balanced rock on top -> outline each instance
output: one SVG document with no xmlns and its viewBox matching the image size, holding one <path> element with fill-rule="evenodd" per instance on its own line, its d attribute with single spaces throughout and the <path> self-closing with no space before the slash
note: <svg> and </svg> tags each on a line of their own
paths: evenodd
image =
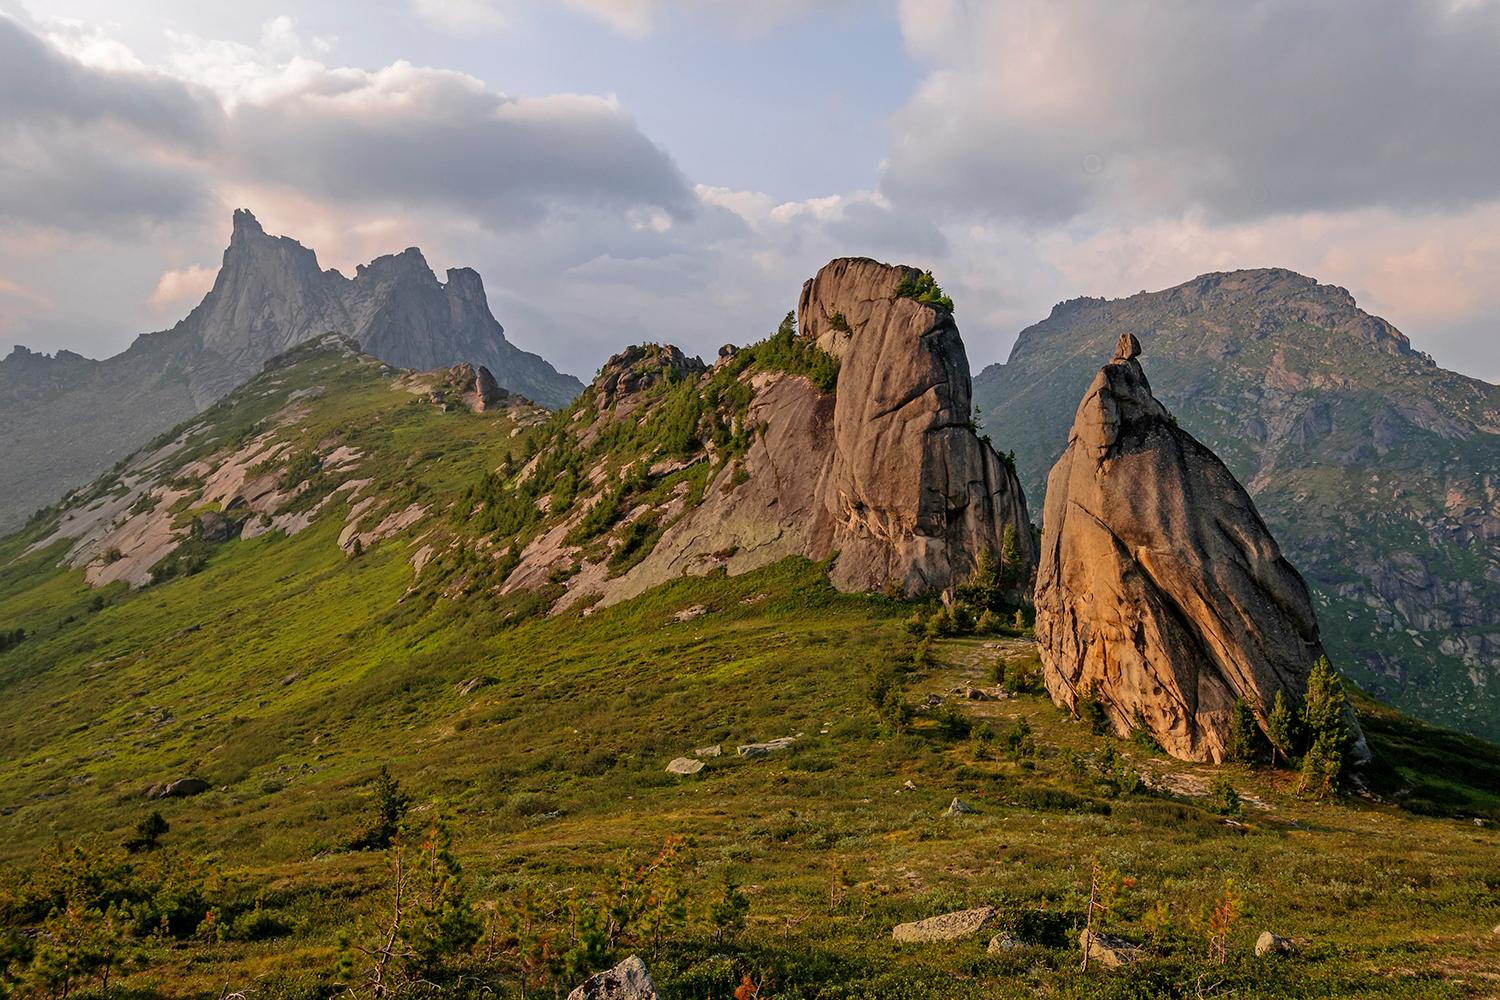
<svg viewBox="0 0 1500 1000">
<path fill-rule="evenodd" d="M 1083 691 L 1092 689 L 1117 734 L 1142 724 L 1167 752 L 1182 759 L 1217 762 L 1225 759 L 1236 698 L 1244 698 L 1263 727 L 1278 689 L 1294 700 L 1303 694 L 1312 665 L 1324 654 L 1307 585 L 1282 554 L 1247 493 L 1214 453 L 1180 428 L 1155 398 L 1139 361 L 1140 343 L 1125 333 L 1113 359 L 1098 373 L 1077 411 L 1066 451 L 1049 475 L 1036 592 L 1036 629 L 1048 691 L 1056 702 L 1072 709 Z M 1351 754 L 1357 761 L 1369 755 L 1351 712 Z"/>
</svg>

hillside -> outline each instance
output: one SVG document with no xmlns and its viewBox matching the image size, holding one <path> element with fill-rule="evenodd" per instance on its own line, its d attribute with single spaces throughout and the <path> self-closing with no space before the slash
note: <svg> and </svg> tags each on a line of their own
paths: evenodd
<svg viewBox="0 0 1500 1000">
<path fill-rule="evenodd" d="M 1359 310 L 1347 292 L 1281 269 L 1206 275 L 1177 287 L 1118 300 L 1080 299 L 1059 304 L 1048 318 L 1022 332 L 1007 364 L 989 367 L 974 379 L 975 400 L 985 426 L 1003 434 L 1034 508 L 1039 510 L 1045 476 L 1064 448 L 1076 402 L 1121 333 L 1135 334 L 1152 360 L 1150 381 L 1184 427 L 1216 452 L 1248 490 L 1290 559 L 1314 587 L 1325 642 L 1336 666 L 1373 694 L 1419 716 L 1493 738 L 1500 736 L 1500 556 L 1500 387 L 1440 369 L 1386 322 Z"/>
<path fill-rule="evenodd" d="M 734 439 L 752 400 L 779 385 L 850 387 L 850 371 L 786 329 L 711 370 L 669 348 L 635 348 L 614 361 L 572 408 L 553 416 L 521 400 L 485 395 L 473 368 L 416 373 L 392 369 L 336 337 L 304 345 L 23 532 L 0 541 L 0 632 L 25 632 L 0 653 L 0 893 L 5 962 L 46 939 L 48 899 L 132 899 L 134 931 L 119 936 L 110 995 L 329 997 L 358 972 L 339 970 L 387 905 L 388 857 L 351 846 L 369 834 L 383 766 L 410 796 L 414 845 L 442 818 L 484 935 L 431 973 L 443 985 L 408 995 L 479 996 L 562 995 L 586 973 L 639 950 L 666 997 L 729 997 L 747 974 L 776 997 L 1181 996 L 1196 983 L 1246 996 L 1476 997 L 1496 987 L 1500 750 L 1361 701 L 1361 719 L 1377 759 L 1364 794 L 1323 802 L 1298 793 L 1287 771 L 1178 762 L 1132 742 L 1092 734 L 1036 691 L 1036 651 L 1025 628 L 954 636 L 936 602 L 835 587 L 838 558 L 776 552 L 609 594 L 715 498 L 762 475 Z M 1077 969 L 1092 857 L 1131 881 L 1106 927 L 1146 946 L 1144 960 L 1121 971 Z M 978 905 L 998 911 L 984 934 L 910 946 L 890 939 L 893 924 Z M 1226 877 L 1245 914 L 1226 929 L 1224 965 L 1211 957 L 1205 914 L 1224 898 Z M 535 587 L 507 587 L 534 542 L 552 532 L 565 540 Z M 1261 960 L 1251 944 L 1263 929 L 1298 940 L 1296 954 Z M 611 904 L 633 913 L 611 939 L 588 937 L 589 921 Z M 153 811 L 168 823 L 156 849 L 121 850 Z M 146 798 L 151 789 L 198 778 L 197 795 Z M 636 885 L 667 901 L 650 912 L 631 910 Z M 72 995 L 100 995 L 98 967 L 91 965 Z M 667 772 L 677 757 L 705 765 L 694 775 Z M 580 525 L 605 501 L 624 514 Z M 605 591 L 576 588 L 594 563 Z M 987 954 L 986 941 L 1004 931 L 1014 947 Z M 784 737 L 792 742 L 741 755 L 735 749 Z M 777 431 L 746 431 L 758 448 Z M 974 812 L 946 815 L 955 796 Z"/>
<path fill-rule="evenodd" d="M 488 367 L 508 390 L 554 408 L 570 402 L 583 387 L 574 377 L 558 373 L 545 360 L 511 345 L 490 311 L 480 276 L 471 269 L 450 269 L 445 284 L 437 279 L 416 247 L 361 265 L 353 279 L 320 267 L 315 253 L 291 238 L 269 236 L 249 211 L 235 211 L 231 238 L 212 289 L 189 315 L 167 331 L 141 336 L 122 354 L 97 362 L 66 351 L 50 357 L 19 347 L 0 362 L 0 420 L 8 429 L 0 441 L 0 466 L 12 472 L 0 481 L 0 530 L 13 530 L 31 512 L 86 482 L 157 434 L 207 407 L 259 371 L 264 362 L 298 344 L 334 331 L 346 334 L 371 354 L 400 367 L 428 369 L 465 362 Z"/>
</svg>

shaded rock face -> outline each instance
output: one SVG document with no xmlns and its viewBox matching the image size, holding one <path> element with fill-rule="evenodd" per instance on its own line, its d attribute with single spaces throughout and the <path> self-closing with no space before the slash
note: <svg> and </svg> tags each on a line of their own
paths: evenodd
<svg viewBox="0 0 1500 1000">
<path fill-rule="evenodd" d="M 1073 709 L 1082 690 L 1093 687 L 1117 733 L 1126 735 L 1137 718 L 1166 751 L 1182 759 L 1217 762 L 1225 758 L 1235 700 L 1243 696 L 1263 725 L 1278 689 L 1300 698 L 1313 663 L 1324 654 L 1307 585 L 1284 557 L 1244 489 L 1214 454 L 1177 426 L 1153 395 L 1139 360 L 1136 337 L 1122 335 L 1114 359 L 1099 372 L 1077 411 L 1067 449 L 1049 476 L 1043 528 L 1043 550 L 1036 583 L 1036 628 L 1048 691 L 1059 704 Z"/>
<path fill-rule="evenodd" d="M 659 995 L 646 967 L 639 957 L 632 955 L 613 968 L 595 975 L 569 993 L 568 1000 L 658 1000 Z"/>
<path fill-rule="evenodd" d="M 794 555 L 820 560 L 837 553 L 829 579 L 844 591 L 898 590 L 907 595 L 944 590 L 968 577 L 981 550 L 1001 554 L 1007 527 L 1013 529 L 1022 563 L 1017 577 L 1029 582 L 1037 554 L 1024 496 L 1010 467 L 973 431 L 967 358 L 950 311 L 896 295 L 902 281 L 916 270 L 863 259 L 839 259 L 824 267 L 802 290 L 799 332 L 841 360 L 836 393 L 821 393 L 807 378 L 762 370 L 745 375 L 752 391 L 745 425 L 757 429 L 743 458 L 722 468 L 704 494 L 704 501 L 666 529 L 648 557 L 626 575 L 596 584 L 605 605 L 625 600 L 671 578 L 721 569 L 740 574 Z M 580 438 L 586 445 L 606 419 L 634 419 L 645 379 L 712 377 L 702 363 L 670 348 L 649 347 L 611 358 L 595 384 L 601 418 Z M 543 578 L 565 553 L 539 548 L 523 557 L 522 567 L 506 588 L 520 588 Z M 579 600 L 590 590 L 587 576 L 581 573 L 566 601 Z"/>
<path fill-rule="evenodd" d="M 833 520 L 832 548 L 840 553 L 834 572 L 835 582 L 854 589 L 873 588 L 894 580 L 907 595 L 944 588 L 963 579 L 981 548 L 999 553 L 1005 525 L 1013 526 L 1028 566 L 1035 558 L 1025 501 L 1015 474 L 974 430 L 969 364 L 951 311 L 896 294 L 902 283 L 920 272 L 859 257 L 832 261 L 804 286 L 799 308 L 799 330 L 841 361 L 832 425 L 834 450 L 819 492 Z"/>
</svg>

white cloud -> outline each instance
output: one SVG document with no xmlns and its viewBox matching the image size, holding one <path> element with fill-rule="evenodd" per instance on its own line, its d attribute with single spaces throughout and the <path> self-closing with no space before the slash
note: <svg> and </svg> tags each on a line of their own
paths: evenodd
<svg viewBox="0 0 1500 1000">
<path fill-rule="evenodd" d="M 157 310 L 175 309 L 185 305 L 195 305 L 214 284 L 218 269 L 199 265 L 189 265 L 185 267 L 164 271 L 146 303 Z"/>
</svg>

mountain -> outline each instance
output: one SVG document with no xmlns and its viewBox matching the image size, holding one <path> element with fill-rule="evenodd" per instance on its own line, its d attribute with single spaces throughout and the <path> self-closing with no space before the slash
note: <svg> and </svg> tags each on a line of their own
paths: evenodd
<svg viewBox="0 0 1500 1000">
<path fill-rule="evenodd" d="M 368 352 L 394 365 L 424 370 L 465 361 L 488 368 L 504 388 L 552 408 L 567 404 L 583 388 L 576 378 L 558 373 L 545 360 L 511 345 L 490 312 L 480 276 L 471 269 L 449 269 L 446 283 L 439 282 L 416 247 L 359 266 L 353 279 L 319 267 L 315 253 L 289 237 L 270 237 L 249 211 L 235 211 L 231 239 L 212 289 L 189 315 L 169 330 L 140 337 L 125 352 L 103 361 L 91 361 L 67 351 L 50 358 L 18 347 L 0 363 L 0 418 L 9 430 L 0 443 L 0 467 L 15 471 L 0 483 L 0 529 L 15 526 L 24 515 L 88 480 L 150 438 L 209 405 L 256 373 L 264 362 L 295 345 L 332 331 L 349 337 Z"/>
<path fill-rule="evenodd" d="M 1135 334 L 1152 360 L 1152 387 L 1182 426 L 1218 454 L 1247 489 L 1293 565 L 1309 579 L 1318 607 L 1325 644 L 1336 666 L 1375 695 L 1425 718 L 1495 738 L 1500 732 L 1500 387 L 1439 368 L 1388 322 L 1361 311 L 1347 291 L 1286 270 L 1272 269 L 1208 274 L 1171 289 L 1114 300 L 1083 298 L 1058 304 L 1047 319 L 1022 331 L 1007 363 L 988 367 L 975 378 L 974 391 L 984 424 L 1002 433 L 1032 500 L 1041 498 L 1047 471 L 1066 447 L 1074 406 L 1121 334 Z"/>
<path fill-rule="evenodd" d="M 666 997 L 732 997 L 748 977 L 782 997 L 1179 997 L 1194 982 L 1239 996 L 1464 996 L 1493 956 L 1500 749 L 1355 699 L 1373 753 L 1368 793 L 1315 801 L 1283 770 L 1184 762 L 1078 724 L 1038 689 L 1037 647 L 1011 607 L 967 623 L 936 594 L 903 599 L 894 583 L 962 574 L 1021 508 L 1008 469 L 969 425 L 966 370 L 951 311 L 908 270 L 837 260 L 802 292 L 802 322 L 705 364 L 659 344 L 622 351 L 576 402 L 556 414 L 495 391 L 472 364 L 418 372 L 391 367 L 335 335 L 301 344 L 0 544 L 0 988 L 19 996 L 60 995 L 135 997 L 369 997 L 370 956 L 389 953 L 386 997 L 520 997 L 563 996 L 591 975 L 637 953 Z M 1145 946 L 1130 969 L 1078 968 L 1092 878 L 1113 882 L 1131 883 L 1108 914 L 1108 934 Z M 1222 963 L 1192 915 L 1229 912 Z M 414 905 L 393 949 L 386 942 L 402 871 Z M 954 939 L 895 927 L 965 910 Z M 1252 950 L 1262 930 L 1300 942 L 1298 953 L 1260 959 Z"/>
</svg>

